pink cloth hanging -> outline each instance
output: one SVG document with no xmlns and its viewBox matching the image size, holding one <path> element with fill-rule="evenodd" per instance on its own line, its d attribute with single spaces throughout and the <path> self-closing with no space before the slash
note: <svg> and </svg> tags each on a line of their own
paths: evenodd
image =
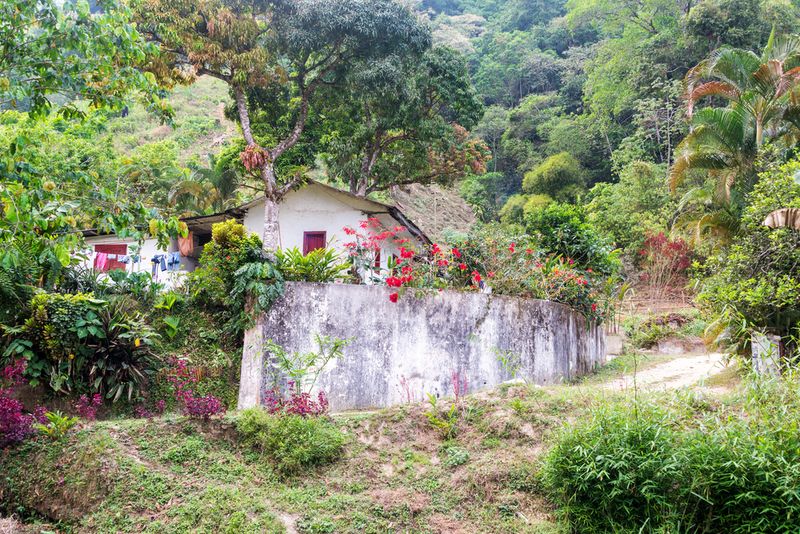
<svg viewBox="0 0 800 534">
<path fill-rule="evenodd" d="M 105 271 L 107 266 L 108 258 L 108 254 L 100 252 L 96 254 L 95 263 L 95 270 L 100 271 Z"/>
</svg>

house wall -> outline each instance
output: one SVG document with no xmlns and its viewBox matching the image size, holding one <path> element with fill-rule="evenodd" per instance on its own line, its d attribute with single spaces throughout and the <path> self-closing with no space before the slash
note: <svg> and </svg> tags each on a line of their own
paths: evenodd
<svg viewBox="0 0 800 534">
<path fill-rule="evenodd" d="M 283 249 L 296 247 L 302 251 L 304 232 L 325 231 L 329 246 L 345 253 L 344 243 L 352 240 L 342 230 L 347 226 L 358 228 L 359 223 L 372 214 L 380 220 L 385 227 L 392 228 L 400 224 L 387 213 L 374 213 L 378 210 L 385 211 L 383 207 L 371 202 L 348 198 L 333 191 L 329 188 L 312 183 L 299 190 L 288 193 L 280 205 L 279 218 L 281 245 Z M 243 223 L 248 230 L 262 237 L 264 226 L 264 202 L 259 202 L 247 210 Z M 398 254 L 398 247 L 388 242 L 381 254 L 381 263 L 384 268 L 387 264 L 387 258 L 392 254 Z M 412 238 L 411 233 L 403 232 L 399 237 Z"/>
<path fill-rule="evenodd" d="M 586 374 L 605 361 L 605 336 L 603 327 L 587 323 L 584 317 L 563 305 L 545 301 L 451 291 L 437 292 L 417 298 L 409 291 L 396 303 L 390 303 L 386 287 L 336 284 L 287 283 L 285 295 L 261 318 L 265 339 L 270 339 L 290 352 L 315 351 L 314 334 L 351 339 L 342 359 L 331 363 L 320 376 L 316 386 L 326 392 L 333 411 L 381 407 L 424 399 L 427 393 L 451 397 L 453 372 L 467 381 L 469 391 L 495 386 L 512 378 L 511 372 L 500 363 L 500 354 L 515 355 L 519 360 L 519 377 L 536 384 L 556 383 Z M 257 404 L 273 378 L 264 368 L 270 357 L 264 350 L 242 361 L 239 409 Z"/>
</svg>

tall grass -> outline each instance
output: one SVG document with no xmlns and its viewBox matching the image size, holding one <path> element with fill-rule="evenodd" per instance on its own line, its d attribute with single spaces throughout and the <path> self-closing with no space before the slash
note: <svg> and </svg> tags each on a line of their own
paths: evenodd
<svg viewBox="0 0 800 534">
<path fill-rule="evenodd" d="M 545 461 L 542 480 L 557 503 L 561 514 L 575 532 L 764 533 L 798 532 L 800 528 L 800 388 L 796 379 L 770 380 L 754 378 L 747 381 L 741 397 L 729 405 L 707 404 L 690 395 L 677 395 L 669 399 L 653 397 L 633 402 L 617 402 L 599 409 L 589 420 L 563 430 Z"/>
</svg>

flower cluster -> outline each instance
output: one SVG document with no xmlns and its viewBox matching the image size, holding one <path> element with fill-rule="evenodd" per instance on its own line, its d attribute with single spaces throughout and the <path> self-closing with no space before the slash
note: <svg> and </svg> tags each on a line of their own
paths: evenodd
<svg viewBox="0 0 800 534">
<path fill-rule="evenodd" d="M 326 414 L 329 408 L 329 404 L 326 396 L 323 390 L 319 392 L 315 401 L 308 392 L 297 392 L 294 388 L 294 384 L 290 381 L 288 385 L 290 390 L 288 398 L 284 398 L 280 391 L 274 389 L 266 392 L 264 396 L 263 403 L 268 412 L 272 414 L 287 414 L 298 415 L 303 417 L 316 416 L 320 416 Z"/>
<path fill-rule="evenodd" d="M 408 239 L 398 236 L 407 229 L 401 226 L 396 226 L 392 228 L 385 228 L 378 218 L 372 217 L 360 222 L 358 228 L 346 227 L 342 230 L 353 240 L 342 244 L 347 250 L 353 264 L 362 275 L 372 276 L 375 271 L 380 269 L 380 253 L 387 248 L 390 243 L 395 247 L 401 247 L 408 243 Z"/>
<path fill-rule="evenodd" d="M 199 381 L 199 375 L 195 370 L 191 369 L 186 361 L 175 358 L 172 362 L 172 367 L 167 377 L 167 381 L 173 386 L 176 400 L 184 405 L 184 414 L 193 417 L 207 419 L 213 415 L 224 413 L 225 409 L 222 401 L 212 395 L 196 396 L 193 388 Z"/>
<path fill-rule="evenodd" d="M 98 409 L 103 405 L 103 397 L 99 394 L 95 394 L 90 397 L 84 394 L 80 396 L 75 406 L 75 410 L 82 419 L 89 421 L 94 421 L 96 418 Z"/>
</svg>

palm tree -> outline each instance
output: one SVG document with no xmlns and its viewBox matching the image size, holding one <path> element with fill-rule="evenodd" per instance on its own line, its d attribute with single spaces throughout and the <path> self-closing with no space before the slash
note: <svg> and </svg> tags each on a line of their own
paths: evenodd
<svg viewBox="0 0 800 534">
<path fill-rule="evenodd" d="M 676 150 L 676 158 L 670 173 L 670 185 L 674 189 L 684 180 L 687 172 L 696 169 L 709 171 L 716 177 L 727 192 L 737 183 L 746 189 L 753 177 L 752 166 L 760 148 L 767 138 L 781 139 L 793 145 L 797 140 L 800 127 L 800 38 L 796 36 L 775 38 L 774 31 L 761 55 L 746 50 L 725 48 L 716 51 L 687 73 L 686 80 L 688 108 L 688 115 L 692 122 L 692 129 Z M 694 107 L 701 100 L 710 96 L 729 102 L 727 108 L 706 108 L 695 112 Z"/>
<path fill-rule="evenodd" d="M 170 190 L 168 199 L 171 206 L 177 210 L 180 216 L 202 215 L 215 212 L 219 212 L 231 207 L 235 203 L 239 184 L 239 178 L 235 170 L 225 166 L 211 154 L 209 160 L 210 164 L 209 168 L 197 166 L 192 167 L 190 176 L 186 179 L 175 183 Z"/>
</svg>

